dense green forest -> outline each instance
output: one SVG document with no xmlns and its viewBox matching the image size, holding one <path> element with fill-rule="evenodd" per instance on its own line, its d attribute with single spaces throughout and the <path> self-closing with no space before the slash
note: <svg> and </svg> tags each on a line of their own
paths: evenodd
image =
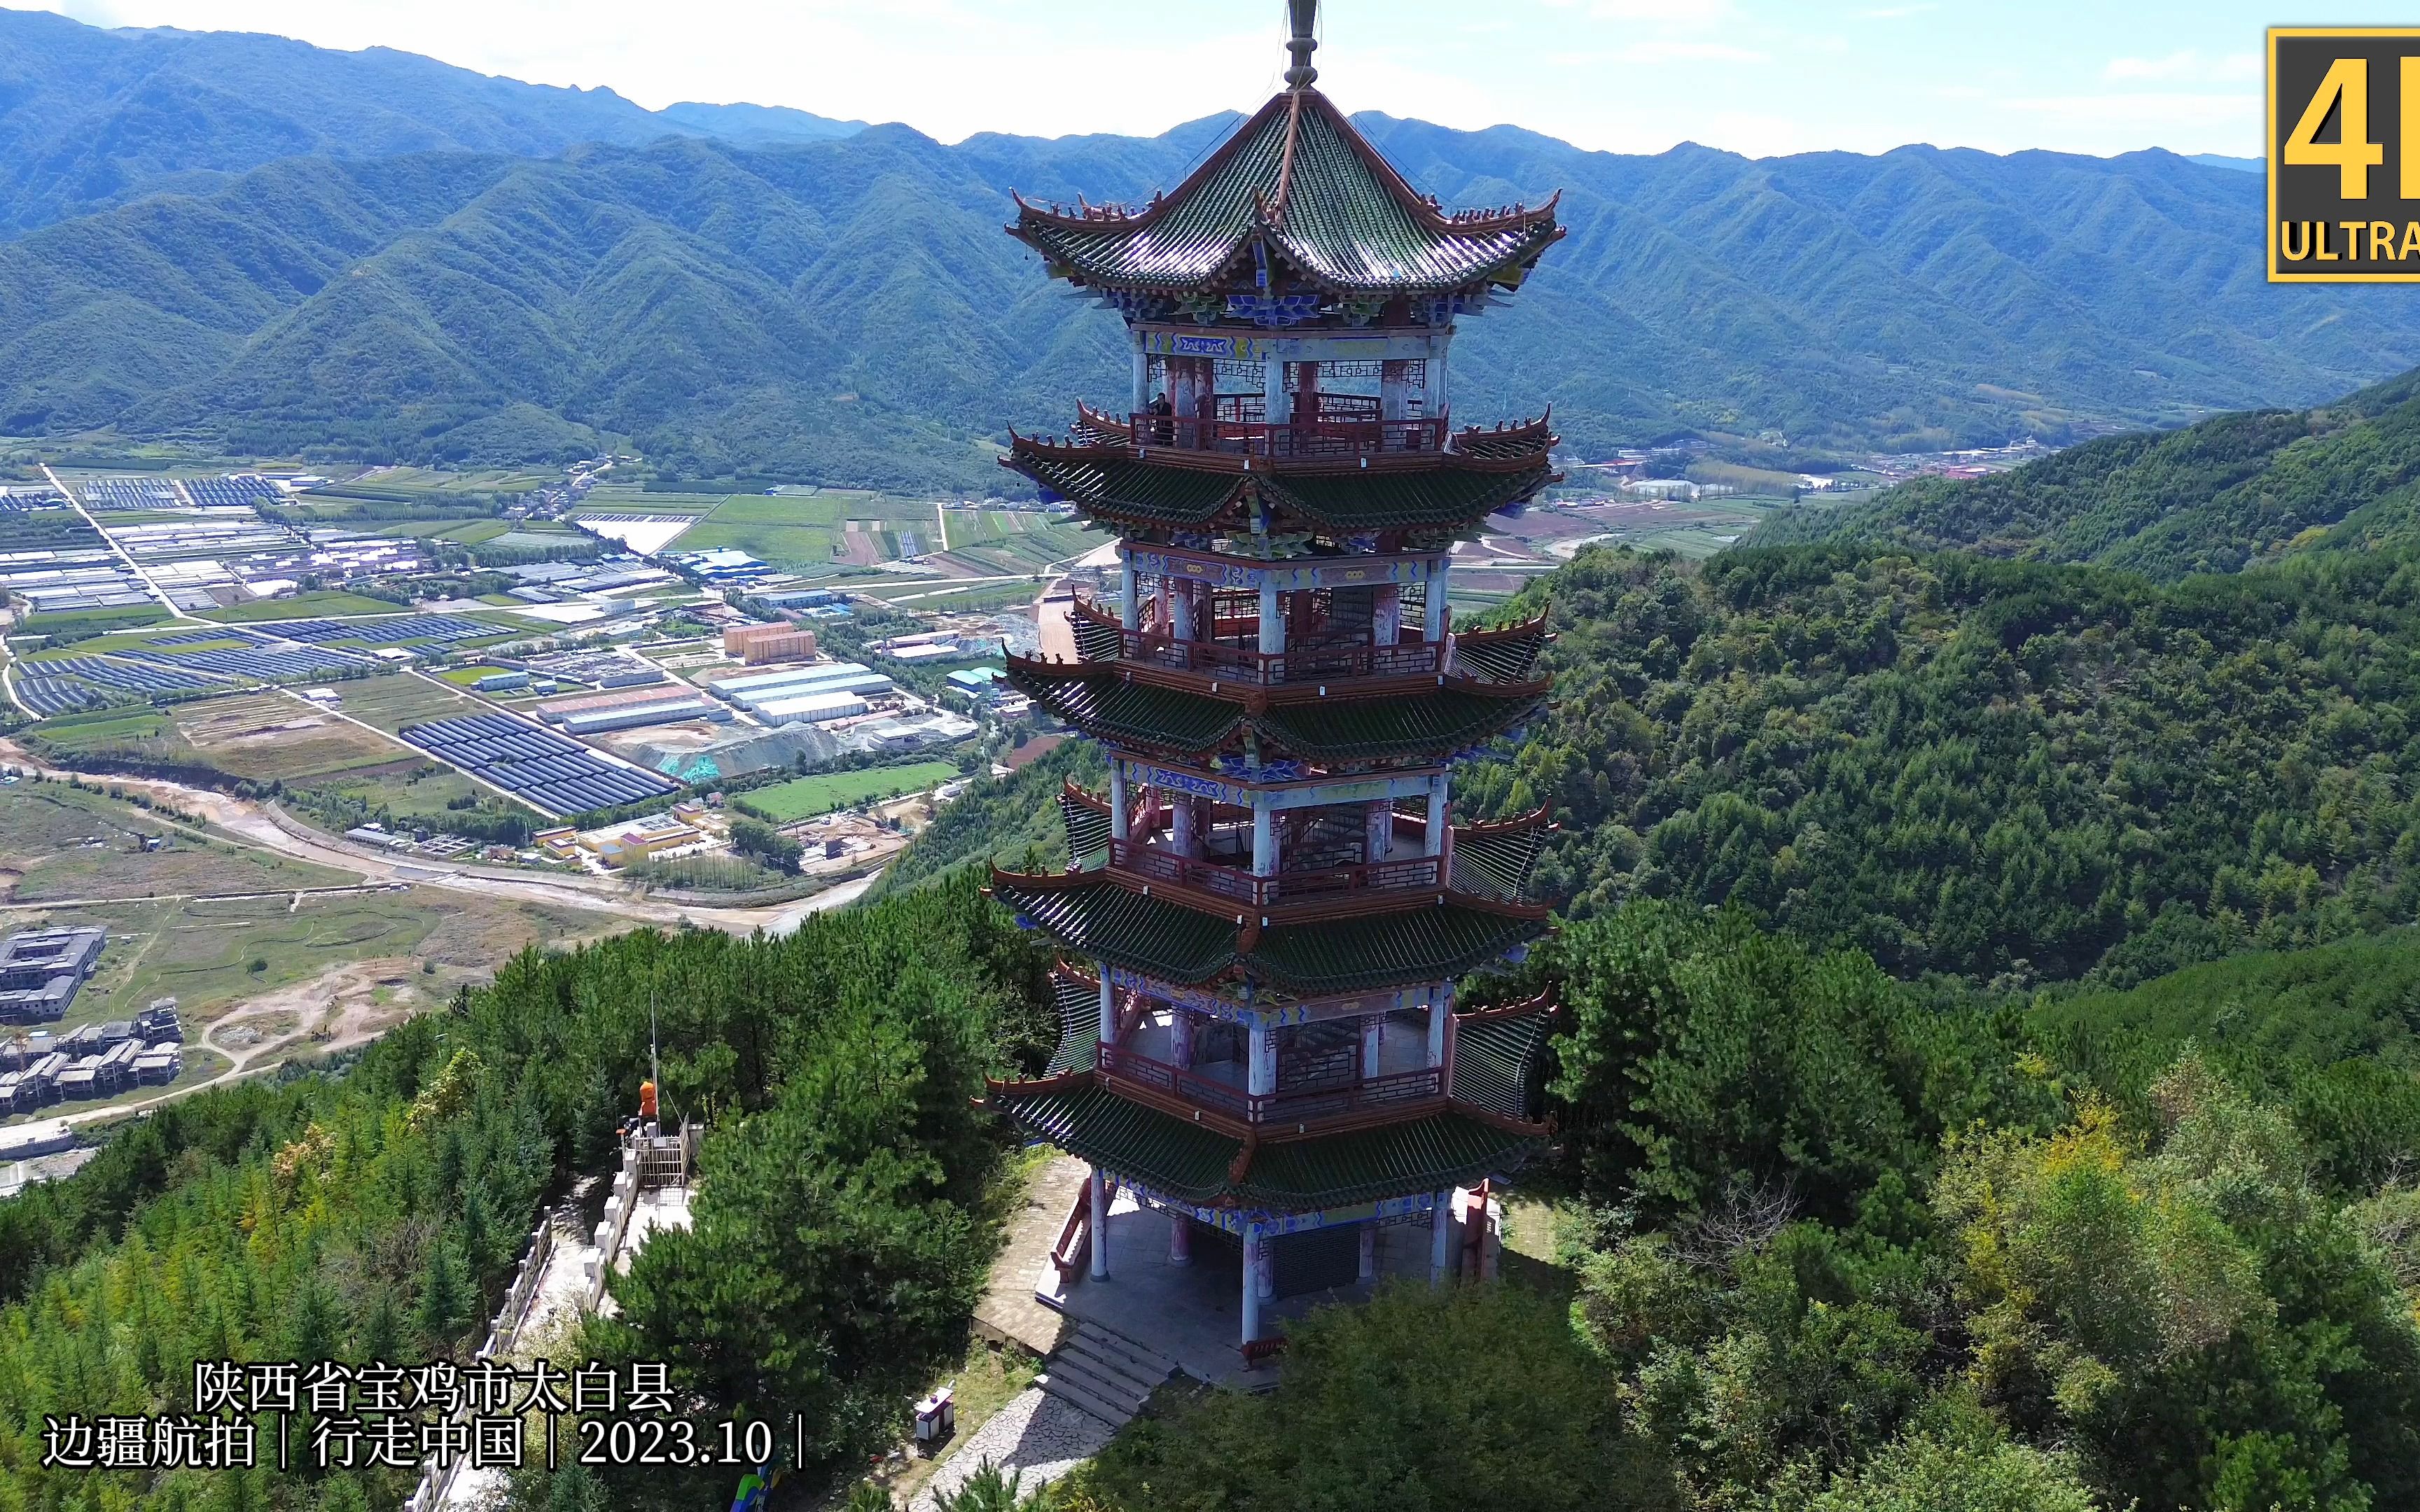
<svg viewBox="0 0 2420 1512">
<path fill-rule="evenodd" d="M 1757 530 L 1749 544 L 1875 540 L 1928 550 L 1955 547 L 2030 560 L 2094 563 L 2169 580 L 2195 572 L 2230 571 L 2302 550 L 2366 550 L 2412 546 L 2420 533 L 2420 373 L 2414 371 L 2316 409 L 2231 413 L 2170 433 L 2137 432 L 2092 440 L 2009 471 L 1971 481 L 1921 478 L 1855 505 L 1786 513 Z"/>
<path fill-rule="evenodd" d="M 2420 1505 L 2420 1196 L 2409 1184 L 2420 1120 L 2410 933 L 2222 961 L 2118 993 L 1941 995 L 1894 980 L 1860 950 L 1819 950 L 1730 909 L 1651 899 L 1570 925 L 1512 974 L 1473 983 L 1475 1001 L 1558 983 L 1567 1013 L 1550 1049 L 1560 1149 L 1521 1180 L 1558 1205 L 1556 1251 L 1497 1288 L 1397 1291 L 1301 1326 L 1278 1392 L 1169 1399 L 1053 1495 L 1063 1512 L 1191 1512 L 1277 1504 L 1392 1512 L 1472 1505 L 1729 1512 L 2117 1512 L 2127 1506 L 2391 1512 Z M 822 1487 L 893 1439 L 906 1403 L 956 1356 L 1001 1211 L 1001 1132 L 968 1106 L 979 1075 L 1043 1048 L 1041 953 L 960 874 L 767 941 L 639 932 L 573 952 L 532 954 L 332 1073 L 203 1095 L 123 1132 L 85 1171 L 0 1209 L 0 1507 L 356 1508 L 391 1504 L 398 1485 L 351 1476 L 43 1472 L 33 1468 L 42 1412 L 177 1408 L 196 1356 L 405 1358 L 462 1349 L 493 1300 L 539 1200 L 600 1165 L 644 1060 L 649 1002 L 662 1014 L 668 1108 L 709 1119 L 693 1231 L 659 1233 L 614 1287 L 621 1316 L 587 1326 L 582 1354 L 669 1362 L 676 1402 L 704 1420 L 806 1412 Z M 508 1502 L 525 1509 L 686 1508 L 728 1496 L 727 1476 L 658 1469 L 522 1476 Z"/>
<path fill-rule="evenodd" d="M 2096 1041 L 2108 1084 L 2058 1057 L 2074 1037 L 2037 1033 L 2014 1003 L 1941 1011 L 1852 950 L 1825 954 L 1761 931 L 1739 909 L 1712 914 L 1657 900 L 1572 927 L 1531 962 L 1532 975 L 1558 979 L 1572 1011 L 1554 1090 L 1566 1134 L 1560 1251 L 1542 1304 L 1518 1285 L 1489 1292 L 1401 1292 L 1299 1329 L 1274 1396 L 1209 1395 L 1128 1430 L 1076 1479 L 1066 1512 L 1202 1512 L 1278 1504 L 1383 1512 L 1463 1506 L 1858 1512 L 2079 1512 L 2158 1507 L 2248 1511 L 2420 1507 L 2420 1202 L 2406 1165 L 2365 1166 L 2359 1129 L 2420 1130 L 2420 1089 L 2410 1077 L 2340 1079 L 2349 1062 L 2271 1055 L 2263 1078 L 2337 1088 L 2333 1103 L 2246 1084 L 2235 1060 L 2129 1027 Z M 2284 962 L 2203 968 L 2189 991 L 2230 997 L 2292 1041 L 2299 1019 L 2340 1013 L 2284 993 Z M 2114 1020 L 2162 1021 L 2163 982 L 2101 1003 Z M 2381 1010 L 2374 1033 L 2410 1035 L 2410 995 Z"/>
<path fill-rule="evenodd" d="M 615 1162 L 613 1133 L 647 1070 L 650 1004 L 660 1021 L 666 1112 L 711 1121 L 694 1233 L 649 1246 L 606 1346 L 672 1362 L 685 1401 L 812 1412 L 827 1465 L 888 1443 L 903 1405 L 962 1332 L 993 1238 L 985 1198 L 1005 1147 L 967 1105 L 982 1076 L 1043 1049 L 1038 951 L 965 884 L 811 919 L 783 940 L 638 932 L 571 952 L 526 954 L 452 1009 L 404 1025 L 341 1068 L 173 1103 L 120 1133 L 83 1172 L 0 1205 L 0 1507 L 354 1508 L 393 1505 L 410 1484 L 368 1477 L 39 1470 L 43 1413 L 190 1411 L 193 1360 L 466 1359 L 507 1283 L 542 1200 Z M 612 1506 L 689 1507 L 730 1493 L 728 1478 L 678 1486 L 659 1478 L 608 1484 Z M 820 1223 L 766 1233 L 776 1202 L 809 1207 Z"/>
<path fill-rule="evenodd" d="M 2420 565 L 2403 553 L 2325 554 L 2258 571 L 2158 585 L 2118 572 L 1849 546 L 1733 550 L 1699 566 L 1616 551 L 1591 550 L 1513 602 L 1509 615 L 1551 606 L 1559 638 L 1545 657 L 1557 680 L 1554 712 L 1457 786 L 1465 812 L 1486 817 L 1549 804 L 1563 826 L 1540 878 L 1580 918 L 1644 896 L 1737 905 L 1808 939 L 1866 949 L 1896 976 L 1939 973 L 2007 986 L 2091 975 L 2117 986 L 2237 949 L 2312 944 L 2420 918 L 2412 720 L 2420 709 L 2420 623 L 2412 615 Z"/>
</svg>

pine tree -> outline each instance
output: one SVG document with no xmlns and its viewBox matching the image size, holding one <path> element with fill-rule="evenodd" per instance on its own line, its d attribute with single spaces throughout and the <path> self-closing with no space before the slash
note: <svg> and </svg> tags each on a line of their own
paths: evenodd
<svg viewBox="0 0 2420 1512">
<path fill-rule="evenodd" d="M 441 1243 L 431 1246 L 428 1265 L 424 1276 L 421 1294 L 413 1316 L 414 1330 L 432 1351 L 442 1350 L 452 1339 L 468 1319 L 473 1300 L 459 1265 L 449 1245 Z"/>
</svg>

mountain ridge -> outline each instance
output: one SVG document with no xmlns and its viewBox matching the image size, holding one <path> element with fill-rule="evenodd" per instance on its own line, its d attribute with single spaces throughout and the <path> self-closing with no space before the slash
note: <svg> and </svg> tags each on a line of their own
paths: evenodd
<svg viewBox="0 0 2420 1512">
<path fill-rule="evenodd" d="M 2223 415 L 2171 433 L 2128 433 L 2097 440 L 2004 473 L 1976 480 L 1917 479 L 1854 506 L 1792 511 L 1759 526 L 1748 545 L 1808 542 L 1887 542 L 1919 550 L 1960 548 L 2023 560 L 2094 563 L 2169 580 L 2197 572 L 2229 572 L 2306 551 L 2371 550 L 2420 541 L 2420 369 L 2307 409 L 2264 409 Z"/>
<path fill-rule="evenodd" d="M 176 440 L 218 449 L 368 460 L 516 461 L 553 457 L 619 437 L 668 474 L 989 490 L 1004 429 L 1057 430 L 1079 398 L 1114 403 L 1125 380 L 1116 317 L 1068 302 L 1001 232 L 1013 189 L 1040 199 L 1133 200 L 1181 178 L 1236 118 L 1214 114 L 1154 137 L 977 135 L 949 147 L 901 124 L 863 127 L 743 107 L 673 106 L 721 134 L 666 133 L 664 119 L 606 91 L 545 91 L 398 54 L 324 54 L 276 39 L 178 35 L 123 89 L 166 91 L 198 115 L 120 113 L 118 135 L 79 143 L 63 163 L 0 173 L 0 209 L 24 218 L 88 193 L 126 199 L 0 241 L 0 434 Z M 2313 402 L 2420 362 L 2420 338 L 2387 289 L 2275 289 L 2260 277 L 2257 178 L 2155 151 L 2107 159 L 1923 147 L 1754 160 L 1693 144 L 1651 157 L 1588 152 L 1516 126 L 1470 132 L 1366 112 L 1360 128 L 1421 187 L 1455 204 L 1535 203 L 1560 188 L 1567 237 L 1509 307 L 1466 322 L 1454 385 L 1464 417 L 1481 422 L 1553 409 L 1568 447 L 1583 455 L 1680 437 L 1786 438 L 1802 455 L 2076 439 L 2268 404 Z M 276 119 L 250 117 L 249 149 L 287 154 L 242 170 L 177 156 L 179 120 L 215 140 L 212 110 L 246 90 L 194 94 L 176 48 L 336 60 L 293 98 L 327 99 L 350 147 L 323 151 Z M 28 27 L 68 49 L 131 46 L 118 35 L 0 11 L 0 78 L 60 75 L 74 60 L 23 63 Z M 444 85 L 407 118 L 345 95 L 364 69 L 419 69 Z M 0 148 L 23 135 L 28 85 L 0 88 Z M 602 140 L 566 142 L 557 107 Z"/>
</svg>

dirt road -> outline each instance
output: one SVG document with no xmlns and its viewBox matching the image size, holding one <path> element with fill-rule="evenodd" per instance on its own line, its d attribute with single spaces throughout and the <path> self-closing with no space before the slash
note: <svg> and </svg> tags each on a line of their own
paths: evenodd
<svg viewBox="0 0 2420 1512">
<path fill-rule="evenodd" d="M 43 776 L 61 780 L 72 778 L 142 793 L 204 818 L 224 832 L 260 850 L 357 873 L 371 886 L 431 887 L 499 899 L 604 912 L 640 923 L 663 926 L 696 925 L 745 935 L 760 929 L 776 935 L 791 933 L 804 917 L 851 903 L 872 885 L 874 877 L 861 878 L 796 903 L 729 908 L 656 901 L 618 879 L 578 873 L 548 874 L 427 857 L 387 855 L 318 833 L 263 803 L 157 779 L 92 776 L 42 768 Z M 26 770 L 37 767 L 32 756 L 13 742 L 0 738 L 0 761 Z"/>
</svg>

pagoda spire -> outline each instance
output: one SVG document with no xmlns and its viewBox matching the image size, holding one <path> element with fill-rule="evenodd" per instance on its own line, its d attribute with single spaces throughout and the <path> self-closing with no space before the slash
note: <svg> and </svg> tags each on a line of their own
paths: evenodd
<svg viewBox="0 0 2420 1512">
<path fill-rule="evenodd" d="M 1288 0 L 1291 35 L 1287 46 L 1294 63 L 1283 77 L 1290 89 L 1306 89 L 1316 81 L 1319 72 L 1311 63 L 1311 55 L 1319 45 L 1314 36 L 1319 0 Z"/>
</svg>

